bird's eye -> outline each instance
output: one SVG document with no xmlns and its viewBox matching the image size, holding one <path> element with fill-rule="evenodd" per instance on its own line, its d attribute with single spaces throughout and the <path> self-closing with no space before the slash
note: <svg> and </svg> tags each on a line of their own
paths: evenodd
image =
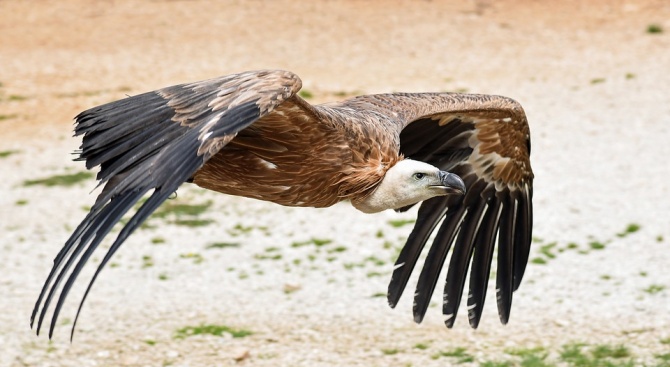
<svg viewBox="0 0 670 367">
<path fill-rule="evenodd" d="M 412 175 L 415 180 L 420 180 L 424 178 L 425 176 L 425 174 L 423 173 L 416 173 Z"/>
</svg>

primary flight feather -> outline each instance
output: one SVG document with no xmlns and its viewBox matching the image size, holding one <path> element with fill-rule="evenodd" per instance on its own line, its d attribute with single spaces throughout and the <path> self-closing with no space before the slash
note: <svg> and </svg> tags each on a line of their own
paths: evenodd
<svg viewBox="0 0 670 367">
<path fill-rule="evenodd" d="M 50 338 L 66 296 L 86 262 L 110 230 L 145 194 L 151 194 L 122 229 L 95 272 L 82 299 L 77 316 L 96 277 L 127 237 L 185 181 L 207 189 L 292 206 L 326 207 L 347 199 L 362 212 L 373 213 L 388 209 L 403 211 L 421 201 L 417 221 L 397 260 L 388 290 L 389 305 L 395 307 L 431 234 L 440 224 L 423 266 L 414 295 L 414 319 L 421 323 L 449 250 L 453 247 L 445 284 L 443 310 L 448 328 L 453 325 L 470 267 L 468 308 L 471 327 L 479 325 L 496 241 L 498 245 L 496 279 L 498 311 L 503 324 L 509 317 L 513 293 L 521 282 L 529 254 L 532 225 L 532 172 L 530 164 L 530 134 L 524 111 L 518 103 L 506 97 L 470 94 L 434 93 L 365 95 L 332 104 L 312 106 L 297 95 L 302 83 L 296 75 L 288 71 L 266 70 L 240 73 L 194 83 L 178 85 L 126 98 L 84 111 L 76 117 L 75 135 L 84 135 L 79 160 L 84 160 L 88 169 L 101 166 L 97 178 L 104 187 L 92 208 L 59 252 L 37 300 L 31 319 L 39 333 L 50 305 L 55 301 L 49 329 Z"/>
</svg>

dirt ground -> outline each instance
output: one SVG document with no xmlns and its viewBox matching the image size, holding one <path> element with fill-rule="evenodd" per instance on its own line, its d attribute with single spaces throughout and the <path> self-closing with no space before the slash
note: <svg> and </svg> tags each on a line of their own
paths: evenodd
<svg viewBox="0 0 670 367">
<path fill-rule="evenodd" d="M 625 347 L 632 365 L 664 366 L 663 355 L 670 357 L 670 185 L 670 1 L 287 1 L 0 1 L 0 334 L 0 366 L 418 366 L 520 364 L 526 354 L 544 355 L 546 364 L 570 365 L 561 351 L 584 342 L 585 352 L 598 345 Z M 84 171 L 83 163 L 70 160 L 80 140 L 71 137 L 72 117 L 86 108 L 157 88 L 262 67 L 297 72 L 315 104 L 352 95 L 381 92 L 453 91 L 507 95 L 521 102 L 530 120 L 533 143 L 532 165 L 536 174 L 534 248 L 524 282 L 516 293 L 510 324 L 500 325 L 490 296 L 479 329 L 470 330 L 464 309 L 452 330 L 444 328 L 438 291 L 422 325 L 413 324 L 408 294 L 393 311 L 383 298 L 395 256 L 412 227 L 399 221 L 412 219 L 416 212 L 363 215 L 344 203 L 328 209 L 293 209 L 247 199 L 222 196 L 185 186 L 174 202 L 210 206 L 195 218 L 208 225 L 186 226 L 173 217 L 150 219 L 151 227 L 134 233 L 100 276 L 83 310 L 72 344 L 68 341 L 71 323 L 92 265 L 68 299 L 52 341 L 28 328 L 29 316 L 53 258 L 95 198 L 93 178 L 71 186 L 27 185 L 25 181 Z M 181 337 L 180 329 L 209 324 L 253 333 L 245 337 L 203 334 Z"/>
</svg>

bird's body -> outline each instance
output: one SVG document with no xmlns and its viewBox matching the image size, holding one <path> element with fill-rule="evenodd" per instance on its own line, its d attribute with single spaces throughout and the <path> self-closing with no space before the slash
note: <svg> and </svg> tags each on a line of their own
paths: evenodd
<svg viewBox="0 0 670 367">
<path fill-rule="evenodd" d="M 443 309 L 449 328 L 454 322 L 469 266 L 470 276 L 469 316 L 471 325 L 476 328 L 483 308 L 494 245 L 498 241 L 496 288 L 500 319 L 506 324 L 511 306 L 511 295 L 521 282 L 530 247 L 532 220 L 532 173 L 529 162 L 530 136 L 522 106 L 509 98 L 484 95 L 437 93 L 367 95 L 332 104 L 312 106 L 296 94 L 302 85 L 297 75 L 284 71 L 254 71 L 170 87 L 134 96 L 84 111 L 76 119 L 75 133 L 84 135 L 80 157 L 89 168 L 100 165 L 99 180 L 105 185 L 94 206 L 58 254 L 33 311 L 31 322 L 38 321 L 38 333 L 50 303 L 61 288 L 51 322 L 50 336 L 64 300 L 85 263 L 114 225 L 147 193 L 152 193 L 121 231 L 100 264 L 84 296 L 84 300 L 101 269 L 130 234 L 184 182 L 192 182 L 206 189 L 293 206 L 326 207 L 347 199 L 359 210 L 372 213 L 387 209 L 405 210 L 422 201 L 414 228 L 398 258 L 388 292 L 390 306 L 396 305 L 431 233 L 440 224 L 418 281 L 414 309 L 415 321 L 422 321 L 449 249 L 455 243 L 447 276 Z"/>
<path fill-rule="evenodd" d="M 296 95 L 281 105 L 272 113 L 260 119 L 252 126 L 242 131 L 229 143 L 208 161 L 194 175 L 193 182 L 204 188 L 228 194 L 243 196 L 291 206 L 327 207 L 345 199 L 356 200 L 369 194 L 379 183 L 388 169 L 400 159 L 398 141 L 373 141 L 373 124 L 368 120 L 349 118 L 337 109 L 309 105 Z M 360 136 L 368 137 L 361 141 Z"/>
</svg>

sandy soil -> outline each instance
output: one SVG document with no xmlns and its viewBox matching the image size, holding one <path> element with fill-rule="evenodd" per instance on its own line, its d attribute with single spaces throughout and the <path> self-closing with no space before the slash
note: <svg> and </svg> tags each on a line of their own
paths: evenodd
<svg viewBox="0 0 670 367">
<path fill-rule="evenodd" d="M 670 183 L 670 8 L 668 1 L 566 1 L 559 4 L 535 1 L 410 2 L 342 1 L 286 1 L 81 1 L 0 2 L 0 152 L 16 151 L 0 158 L 0 252 L 0 366 L 410 366 L 436 366 L 459 362 L 438 354 L 461 347 L 476 359 L 469 366 L 489 361 L 519 361 L 509 350 L 543 347 L 555 360 L 566 343 L 626 345 L 638 365 L 660 363 L 654 355 L 670 352 Z M 52 342 L 28 329 L 30 311 L 55 254 L 94 200 L 92 180 L 70 187 L 25 186 L 23 181 L 82 171 L 83 163 L 70 161 L 79 139 L 71 138 L 72 117 L 85 108 L 164 86 L 257 68 L 278 68 L 296 71 L 317 102 L 339 99 L 341 95 L 395 91 L 464 91 L 507 95 L 523 103 L 531 123 L 535 185 L 535 244 L 532 257 L 547 262 L 530 264 L 507 326 L 500 325 L 490 298 L 479 330 L 469 329 L 464 310 L 452 331 L 443 326 L 438 294 L 423 324 L 413 324 L 409 296 L 393 311 L 383 297 L 396 252 L 412 226 L 393 227 L 388 221 L 412 218 L 415 213 L 364 215 L 344 204 L 325 210 L 287 208 L 246 199 L 218 196 L 189 186 L 180 191 L 177 203 L 212 203 L 201 219 L 212 219 L 211 225 L 192 228 L 169 223 L 175 218 L 149 220 L 156 227 L 142 230 L 129 239 L 97 282 L 83 312 L 73 344 L 67 340 L 81 288 L 71 294 Z M 244 338 L 204 335 L 175 339 L 177 329 L 204 324 L 222 325 L 254 332 Z M 637 232 L 617 237 L 633 222 L 641 227 Z M 332 240 L 323 246 L 299 245 L 314 239 Z M 648 25 L 659 24 L 666 32 L 649 34 Z M 233 243 L 233 247 L 207 248 L 214 243 Z"/>
</svg>

